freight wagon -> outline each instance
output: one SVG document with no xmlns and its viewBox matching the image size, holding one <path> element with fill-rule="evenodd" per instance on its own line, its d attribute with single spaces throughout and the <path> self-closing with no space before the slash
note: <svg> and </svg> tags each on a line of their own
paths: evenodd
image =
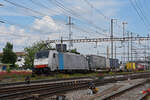
<svg viewBox="0 0 150 100">
<path fill-rule="evenodd" d="M 110 69 L 115 69 L 119 68 L 120 64 L 119 65 L 119 61 L 120 60 L 116 59 L 109 58 L 109 60 L 110 64 L 109 62 L 110 66 L 109 64 Z"/>
<path fill-rule="evenodd" d="M 105 69 L 106 69 L 106 58 L 102 56 L 92 55 L 88 55 L 85 57 L 87 57 L 89 68 L 92 70 Z"/>
<path fill-rule="evenodd" d="M 133 62 L 130 62 L 126 63 L 126 70 L 129 71 L 142 70 L 144 70 L 144 65 L 143 65 L 139 63 Z"/>
</svg>

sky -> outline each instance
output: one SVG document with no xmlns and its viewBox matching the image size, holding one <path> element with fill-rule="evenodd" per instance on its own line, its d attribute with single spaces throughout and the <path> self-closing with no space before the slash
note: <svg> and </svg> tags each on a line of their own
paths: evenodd
<svg viewBox="0 0 150 100">
<path fill-rule="evenodd" d="M 0 0 L 0 4 L 4 4 L 0 8 L 0 21 L 2 21 L 5 23 L 0 23 L 0 53 L 6 44 L 6 42 L 11 42 L 14 46 L 14 51 L 23 51 L 25 47 L 31 46 L 35 42 L 43 40 L 47 40 L 60 39 L 61 36 L 64 39 L 68 39 L 69 34 L 68 25 L 67 26 L 68 20 L 68 16 L 71 16 L 73 25 L 72 24 L 72 29 L 73 39 L 88 38 L 93 38 L 110 37 L 110 19 L 118 19 L 114 21 L 114 37 L 122 37 L 122 22 L 128 22 L 125 26 L 126 33 L 129 32 L 133 32 L 135 36 L 138 35 L 142 36 L 146 36 L 150 32 L 149 24 L 149 19 L 150 14 L 148 13 L 150 9 L 149 4 L 150 0 Z M 77 48 L 77 50 L 83 54 L 97 54 L 106 53 L 106 48 L 108 45 L 110 49 L 110 42 L 106 43 L 82 43 L 74 44 L 72 48 Z M 116 43 L 117 47 L 117 52 L 122 51 L 119 47 L 122 43 Z"/>
</svg>

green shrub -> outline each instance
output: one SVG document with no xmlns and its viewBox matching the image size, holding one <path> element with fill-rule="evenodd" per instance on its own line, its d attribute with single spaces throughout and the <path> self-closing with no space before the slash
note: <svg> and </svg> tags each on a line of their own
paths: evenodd
<svg viewBox="0 0 150 100">
<path fill-rule="evenodd" d="M 6 72 L 10 73 L 12 71 L 10 70 L 12 69 L 8 68 L 7 67 Z"/>
</svg>

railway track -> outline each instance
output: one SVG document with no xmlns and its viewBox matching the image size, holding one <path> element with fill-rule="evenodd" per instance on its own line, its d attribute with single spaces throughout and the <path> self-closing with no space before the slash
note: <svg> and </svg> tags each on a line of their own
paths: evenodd
<svg viewBox="0 0 150 100">
<path fill-rule="evenodd" d="M 89 78 L 92 79 L 92 77 L 76 77 L 74 78 L 68 78 L 54 79 L 50 79 L 40 80 L 32 81 L 29 83 L 34 84 L 41 83 L 50 82 L 61 81 L 72 80 L 81 79 L 85 79 Z M 24 85 L 27 83 L 25 82 L 14 82 L 10 83 L 0 83 L 0 87 L 14 86 L 23 85 Z M 124 74 L 120 74 L 112 75 L 115 77 L 119 77 L 124 76 L 127 75 L 125 76 L 133 75 L 146 74 L 150 74 L 150 72 L 140 72 L 136 73 L 132 72 L 134 73 Z M 109 78 L 113 76 L 111 75 L 104 75 L 104 78 Z"/>
<path fill-rule="evenodd" d="M 137 88 L 144 85 L 145 84 L 150 82 L 150 80 L 149 79 L 145 79 L 147 80 L 138 83 L 134 85 L 128 87 L 120 90 L 118 91 L 114 91 L 113 93 L 109 94 L 102 98 L 100 99 L 103 100 L 128 100 L 129 97 L 129 100 L 131 100 L 131 97 L 129 96 L 132 96 L 132 100 L 136 100 L 135 99 L 137 100 L 137 97 L 136 99 L 137 93 L 135 96 L 133 90 L 134 89 L 139 92 L 139 94 L 142 95 L 140 92 L 140 88 L 139 91 L 138 90 Z M 138 99 L 141 100 L 146 100 L 144 99 Z M 127 93 L 126 95 L 124 94 Z M 131 91 L 131 95 L 130 93 Z M 122 96 L 123 95 L 125 96 Z"/>
<path fill-rule="evenodd" d="M 91 77 L 75 77 L 73 78 L 68 78 L 54 79 L 50 79 L 40 80 L 32 81 L 29 83 L 33 84 L 40 83 L 50 82 L 63 81 L 71 80 L 82 79 L 87 79 L 88 78 L 89 79 Z M 15 86 L 22 85 L 26 85 L 26 82 L 13 82 L 11 83 L 0 83 L 0 87 L 4 87 L 7 86 L 5 87 L 10 86 Z"/>
<path fill-rule="evenodd" d="M 79 80 L 81 81 L 77 80 L 76 81 L 74 80 L 67 80 L 69 81 L 61 82 L 55 82 L 52 84 L 53 83 L 49 83 L 34 85 L 26 85 L 22 86 L 8 87 L 0 88 L 0 100 L 9 100 L 13 98 L 13 100 L 31 100 L 35 97 L 32 95 L 37 94 L 39 98 L 42 98 L 47 96 L 51 96 L 55 95 L 59 93 L 62 93 L 73 90 L 78 89 L 88 88 L 88 84 L 90 80 Z M 119 81 L 127 80 L 128 78 L 128 76 L 123 76 L 125 77 L 117 77 L 106 79 L 96 80 L 92 81 L 98 86 L 103 85 L 107 83 L 113 83 Z M 129 77 L 132 79 L 142 78 L 150 76 L 150 74 L 144 74 L 140 75 L 135 75 Z"/>
<path fill-rule="evenodd" d="M 150 96 L 150 92 L 149 92 L 145 94 L 144 94 L 140 97 L 136 100 L 149 100 Z"/>
<path fill-rule="evenodd" d="M 59 92 L 62 88 L 67 89 L 73 87 L 71 86 L 78 87 L 80 84 L 81 86 L 86 85 L 87 87 L 87 83 L 91 80 L 83 80 L 81 81 L 73 81 L 63 82 L 50 84 L 46 84 L 32 85 L 23 86 L 7 88 L 1 88 L 0 91 L 0 100 L 5 100 L 11 98 L 16 98 L 23 95 L 34 94 L 39 94 L 40 92 L 40 95 L 42 91 L 43 92 L 42 95 L 44 92 L 48 93 L 48 91 L 52 91 L 59 90 Z M 50 93 L 53 94 L 53 92 Z M 55 91 L 54 93 L 56 93 Z"/>
</svg>

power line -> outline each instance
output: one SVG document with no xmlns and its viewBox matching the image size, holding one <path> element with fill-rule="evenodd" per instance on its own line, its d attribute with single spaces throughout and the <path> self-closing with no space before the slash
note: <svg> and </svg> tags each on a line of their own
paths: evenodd
<svg viewBox="0 0 150 100">
<path fill-rule="evenodd" d="M 98 12 L 99 15 L 104 17 L 104 20 L 105 18 L 108 22 L 109 21 L 111 20 L 111 18 L 110 18 L 104 14 L 101 10 L 96 8 L 97 7 L 93 7 L 95 6 L 87 0 L 84 0 L 89 6 L 97 12 Z M 122 29 L 122 26 L 118 24 L 117 25 L 118 27 Z"/>
<path fill-rule="evenodd" d="M 147 7 L 146 3 L 147 4 L 146 0 L 139 0 L 139 4 L 143 10 L 145 12 L 149 12 L 150 10 L 149 9 L 149 5 Z M 148 15 L 149 13 L 145 13 Z M 149 2 L 147 3 L 149 4 Z M 149 15 L 149 16 L 150 16 L 150 15 Z"/>
<path fill-rule="evenodd" d="M 112 19 L 107 16 L 106 17 L 104 13 L 103 15 L 103 12 L 99 9 L 95 8 L 94 5 L 91 4 L 88 0 L 84 0 L 89 6 L 97 11 L 100 15 L 104 17 L 104 19 L 111 21 L 109 20 Z"/>
<path fill-rule="evenodd" d="M 137 2 L 136 0 L 135 0 L 135 4 L 141 13 L 141 16 L 142 14 L 144 21 L 145 19 L 145 23 L 146 21 L 148 25 L 150 28 L 150 25 L 149 20 L 148 20 L 146 15 L 143 13 L 145 13 L 142 9 L 142 7 L 141 9 Z"/>
<path fill-rule="evenodd" d="M 28 8 L 19 4 L 12 2 L 8 0 L 3 0 L 17 7 L 19 7 L 30 11 L 31 12 L 37 13 L 38 14 L 44 16 L 46 15 L 47 17 L 47 15 L 38 11 L 36 11 L 30 8 Z M 46 6 L 41 5 L 44 7 Z M 37 18 L 37 17 L 33 16 L 36 18 Z M 102 34 L 105 35 L 107 34 Z M 97 33 L 99 33 L 98 31 Z M 38 18 L 39 18 L 40 17 L 38 17 Z M 101 33 L 100 32 L 100 34 L 101 34 Z"/>
<path fill-rule="evenodd" d="M 97 13 L 98 11 L 98 14 L 104 17 L 104 19 L 108 20 L 109 21 L 112 19 L 110 18 L 103 13 L 100 9 L 98 9 L 91 3 L 87 0 L 82 0 L 85 1 L 93 10 L 94 8 Z M 119 24 L 117 24 L 118 27 L 122 29 L 122 26 Z M 131 31 L 127 30 L 125 30 L 129 32 Z M 138 33 L 133 33 L 133 32 L 131 33 L 136 34 Z"/>
<path fill-rule="evenodd" d="M 36 11 L 32 9 L 19 4 L 12 2 L 8 0 L 4 0 L 4 1 L 13 5 L 17 7 L 22 8 L 34 13 L 38 14 L 42 16 L 44 16 L 44 14 L 40 12 Z M 36 18 L 38 17 L 34 16 L 32 16 Z"/>
<path fill-rule="evenodd" d="M 47 10 L 51 10 L 51 9 L 42 4 L 37 2 L 33 0 L 30 0 L 31 2 L 37 5 L 47 9 Z M 83 31 L 84 29 L 79 28 L 81 29 L 75 27 L 75 28 L 80 30 Z M 96 33 L 97 35 L 97 32 L 93 32 L 95 31 L 91 32 L 95 34 Z M 64 15 L 68 16 L 68 15 L 64 13 Z M 53 9 L 52 11 L 54 11 Z M 85 31 L 84 30 L 84 32 L 85 32 Z M 87 32 L 87 31 L 86 30 L 86 32 Z"/>
<path fill-rule="evenodd" d="M 52 9 L 51 9 L 43 4 L 38 2 L 34 0 L 31 0 L 29 1 L 36 5 L 46 9 L 51 12 L 55 13 L 59 11 Z M 63 14 L 67 16 L 69 15 L 65 14 L 65 11 Z"/>
<path fill-rule="evenodd" d="M 145 26 L 148 27 L 145 21 L 141 15 L 140 14 L 138 10 L 134 4 L 132 0 L 129 0 L 132 6 L 135 10 L 138 15 Z"/>
<path fill-rule="evenodd" d="M 59 7 L 61 8 L 68 13 L 74 16 L 80 21 L 82 21 L 79 19 L 81 18 L 83 22 L 83 17 L 82 19 L 81 16 L 80 15 L 76 13 L 72 10 L 66 7 L 60 2 L 59 2 L 56 0 L 54 0 L 55 3 L 54 4 Z M 106 32 L 106 30 L 99 27 L 85 18 L 84 19 L 85 21 L 84 22 L 88 23 L 88 25 L 93 27 L 104 32 L 105 30 Z M 103 34 L 101 33 L 99 34 L 105 35 L 107 34 Z M 53 3 L 51 0 L 48 1 L 51 2 Z M 73 18 L 74 18 L 74 17 L 73 16 Z M 98 31 L 98 33 L 99 33 L 99 32 Z M 79 18 L 79 17 L 80 17 L 80 18 Z"/>
</svg>

